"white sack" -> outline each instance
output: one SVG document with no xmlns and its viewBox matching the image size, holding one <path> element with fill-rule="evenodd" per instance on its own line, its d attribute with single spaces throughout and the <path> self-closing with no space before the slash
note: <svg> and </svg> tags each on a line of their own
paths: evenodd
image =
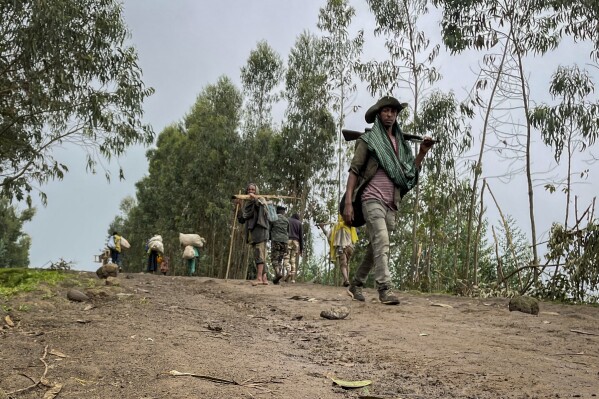
<svg viewBox="0 0 599 399">
<path fill-rule="evenodd" d="M 130 243 L 123 237 L 121 237 L 120 244 L 122 249 L 129 249 L 130 247 Z"/>
<path fill-rule="evenodd" d="M 200 248 L 202 248 L 206 240 L 199 235 L 197 234 L 185 234 L 181 233 L 180 232 L 179 237 L 180 244 L 187 246 L 194 246 Z"/>
<path fill-rule="evenodd" d="M 193 246 L 189 245 L 188 245 L 184 248 L 183 255 L 183 259 L 193 259 L 195 256 L 195 252 Z"/>
<path fill-rule="evenodd" d="M 162 242 L 160 241 L 155 240 L 149 242 L 148 246 L 150 250 L 154 250 L 159 252 L 162 253 L 164 252 L 164 247 Z"/>
</svg>

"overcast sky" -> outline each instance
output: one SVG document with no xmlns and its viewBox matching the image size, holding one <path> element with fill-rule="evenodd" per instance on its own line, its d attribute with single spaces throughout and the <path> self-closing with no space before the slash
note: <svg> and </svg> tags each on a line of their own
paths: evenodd
<svg viewBox="0 0 599 399">
<path fill-rule="evenodd" d="M 124 5 L 126 22 L 132 33 L 131 42 L 137 49 L 145 83 L 157 91 L 145 103 L 145 122 L 150 123 L 157 134 L 167 125 L 181 120 L 189 110 L 204 87 L 215 82 L 224 74 L 240 87 L 240 70 L 259 41 L 265 40 L 285 61 L 299 34 L 306 30 L 317 33 L 316 24 L 320 7 L 326 4 L 325 0 L 238 0 L 222 1 L 172 0 L 125 0 Z M 31 267 L 41 267 L 60 258 L 75 262 L 74 268 L 80 270 L 95 270 L 98 266 L 92 259 L 105 245 L 108 226 L 117 214 L 120 202 L 128 195 L 135 196 L 135 183 L 147 174 L 146 148 L 132 146 L 122 158 L 107 167 L 118 177 L 118 165 L 124 168 L 126 179 L 120 182 L 116 177 L 108 184 L 102 174 L 86 175 L 84 155 L 76 148 L 64 148 L 59 156 L 69 165 L 70 171 L 62 181 L 52 182 L 43 188 L 48 195 L 48 207 L 36 204 L 37 213 L 33 221 L 25 225 L 24 230 L 32 236 Z M 475 78 L 469 70 L 467 57 L 457 60 L 442 54 L 439 59 L 444 77 L 441 87 L 454 90 L 459 98 L 463 98 Z M 495 193 L 505 212 L 514 215 L 525 232 L 529 235 L 526 191 L 514 181 L 506 186 L 494 183 Z M 564 198 L 557 195 L 549 197 L 540 191 L 537 198 L 542 199 L 537 205 L 539 222 L 537 228 L 540 233 L 547 230 L 553 220 L 563 221 Z M 564 46 L 552 56 L 555 63 L 588 62 L 588 48 Z M 531 61 L 531 77 L 541 91 L 555 67 L 547 68 L 547 58 Z M 371 36 L 373 22 L 364 1 L 352 1 L 358 13 L 353 23 Z M 367 42 L 365 58 L 382 60 L 388 58 L 380 43 Z M 596 174 L 579 189 L 587 203 L 598 192 L 590 183 Z M 375 101 L 362 90 L 355 99 L 355 104 L 365 109 Z M 537 166 L 543 169 L 550 165 L 551 153 L 543 150 L 535 161 Z M 363 112 L 348 118 L 348 128 L 363 128 Z M 495 222 L 497 213 L 487 199 L 491 222 Z M 433 36 L 438 29 L 433 24 L 429 36 Z M 486 174 L 492 176 L 494 171 L 486 169 Z M 596 83 L 599 78 L 595 72 Z"/>
</svg>

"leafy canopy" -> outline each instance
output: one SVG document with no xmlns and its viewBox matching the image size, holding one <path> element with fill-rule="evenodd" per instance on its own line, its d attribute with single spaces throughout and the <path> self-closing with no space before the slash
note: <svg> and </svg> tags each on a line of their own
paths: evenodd
<svg viewBox="0 0 599 399">
<path fill-rule="evenodd" d="M 150 127 L 141 123 L 143 100 L 154 91 L 144 86 L 135 50 L 124 43 L 129 34 L 122 17 L 122 6 L 117 0 L 56 0 L 49 2 L 23 0 L 19 1 L 5 1 L 0 3 L 0 118 L 0 190 L 10 198 L 22 199 L 35 188 L 51 179 L 61 179 L 68 170 L 68 166 L 56 158 L 52 150 L 63 144 L 71 143 L 85 150 L 87 157 L 87 170 L 93 172 L 99 160 L 121 155 L 129 145 L 139 143 L 150 144 L 155 136 Z M 44 193 L 41 200 L 46 201 Z"/>
</svg>

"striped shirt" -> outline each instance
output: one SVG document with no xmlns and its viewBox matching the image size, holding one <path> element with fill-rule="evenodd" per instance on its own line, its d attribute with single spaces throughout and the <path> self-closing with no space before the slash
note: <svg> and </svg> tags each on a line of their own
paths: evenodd
<svg viewBox="0 0 599 399">
<path fill-rule="evenodd" d="M 395 187 L 392 181 L 382 167 L 379 167 L 376 173 L 366 186 L 361 197 L 362 202 L 369 200 L 379 200 L 393 210 L 397 210 L 394 200 Z M 395 136 L 391 136 L 390 139 L 395 152 L 397 153 L 397 142 Z"/>
</svg>

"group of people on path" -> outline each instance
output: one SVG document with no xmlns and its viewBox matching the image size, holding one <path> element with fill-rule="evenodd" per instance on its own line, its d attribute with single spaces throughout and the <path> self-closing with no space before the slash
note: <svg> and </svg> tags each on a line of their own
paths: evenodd
<svg viewBox="0 0 599 399">
<path fill-rule="evenodd" d="M 390 96 L 385 96 L 368 109 L 365 115 L 366 123 L 373 124 L 371 129 L 357 138 L 353 157 L 350 164 L 345 193 L 340 208 L 339 220 L 329 232 L 323 224 L 319 224 L 329 239 L 332 258 L 336 259 L 343 276 L 343 283 L 354 300 L 365 301 L 363 289 L 369 274 L 373 270 L 379 299 L 383 304 L 394 305 L 399 304 L 399 298 L 392 293 L 393 285 L 389 268 L 390 236 L 395 229 L 398 210 L 402 197 L 417 185 L 423 159 L 436 141 L 427 136 L 423 138 L 415 157 L 397 122 L 398 113 L 408 105 Z M 277 284 L 282 280 L 294 283 L 297 272 L 297 260 L 303 251 L 303 237 L 302 224 L 298 213 L 286 218 L 286 207 L 276 206 L 275 216 L 264 197 L 259 196 L 258 185 L 251 183 L 245 188 L 248 199 L 243 204 L 238 221 L 245 225 L 246 242 L 252 246 L 257 276 L 252 285 L 268 285 L 268 274 L 266 268 L 267 242 L 271 241 L 271 262 L 274 269 L 273 283 Z M 368 242 L 363 260 L 351 278 L 349 274 L 349 264 L 357 237 L 356 226 L 366 225 Z M 168 258 L 164 270 L 165 259 L 161 252 L 149 247 L 148 272 L 156 272 L 159 268 L 165 275 L 168 268 Z M 114 245 L 109 248 L 112 262 L 120 265 L 121 237 L 114 231 L 112 238 Z M 199 255 L 199 250 L 188 261 L 189 274 L 195 273 L 195 261 Z"/>
<path fill-rule="evenodd" d="M 271 263 L 274 269 L 273 283 L 278 284 L 282 279 L 286 282 L 294 283 L 297 272 L 297 258 L 303 254 L 303 227 L 299 216 L 296 212 L 289 218 L 285 215 L 286 207 L 279 205 L 275 207 L 276 211 L 276 217 L 269 216 L 269 205 L 263 197 L 259 197 L 259 189 L 255 183 L 248 183 L 245 192 L 250 198 L 245 202 L 237 221 L 245 225 L 245 241 L 251 245 L 256 269 L 256 278 L 251 284 L 256 285 L 268 285 L 268 274 L 266 269 L 267 247 L 267 242 L 271 240 Z"/>
<path fill-rule="evenodd" d="M 392 291 L 393 285 L 389 268 L 390 236 L 395 229 L 398 210 L 402 197 L 417 185 L 422 161 L 435 142 L 431 137 L 424 137 L 415 156 L 397 121 L 398 113 L 408 105 L 390 96 L 385 96 L 368 109 L 365 115 L 366 123 L 373 124 L 372 129 L 357 137 L 354 155 L 351 160 L 344 198 L 340 208 L 339 220 L 329 233 L 323 224 L 319 224 L 329 239 L 332 258 L 336 259 L 344 278 L 343 284 L 354 300 L 365 301 L 363 289 L 369 274 L 373 270 L 380 303 L 391 305 L 399 305 L 399 299 Z M 278 283 L 282 277 L 281 257 L 288 263 L 292 282 L 296 273 L 294 251 L 302 252 L 301 223 L 298 216 L 299 230 L 295 230 L 289 225 L 289 237 L 286 250 L 284 246 L 284 218 L 269 225 L 265 199 L 259 196 L 257 184 L 250 183 L 245 190 L 250 199 L 244 204 L 239 223 L 245 223 L 247 242 L 253 247 L 257 273 L 256 279 L 252 284 L 268 284 L 265 262 L 267 240 L 271 240 L 272 263 L 275 270 L 274 283 Z M 357 237 L 356 224 L 366 226 L 368 241 L 365 256 L 351 279 L 349 275 L 349 264 Z M 284 207 L 278 207 L 277 212 L 284 212 Z"/>
</svg>

